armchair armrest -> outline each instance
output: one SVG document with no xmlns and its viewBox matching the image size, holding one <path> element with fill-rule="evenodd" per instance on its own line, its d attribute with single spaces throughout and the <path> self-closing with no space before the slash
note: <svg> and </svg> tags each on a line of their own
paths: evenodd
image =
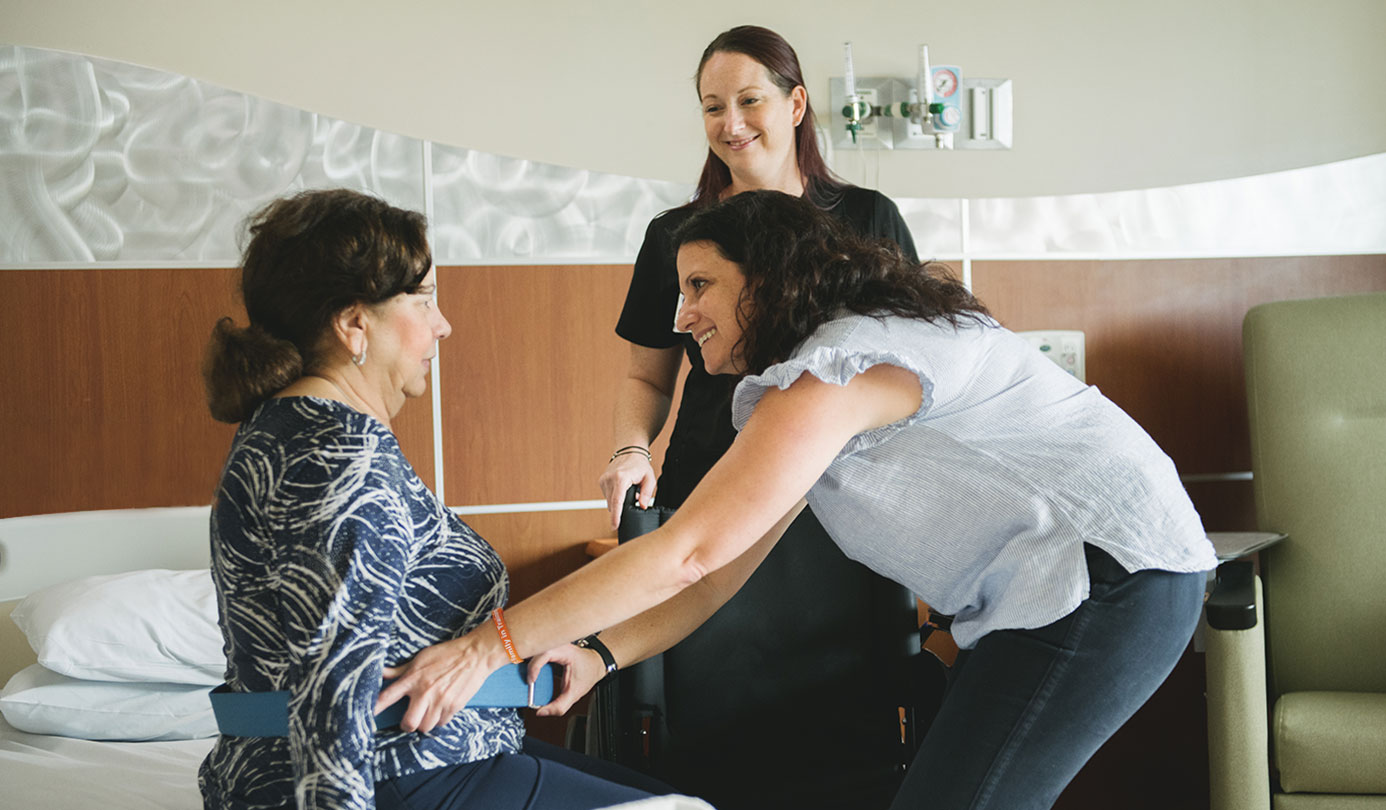
<svg viewBox="0 0 1386 810">
<path fill-rule="evenodd" d="M 1219 565 L 1216 572 L 1216 585 L 1204 604 L 1209 627 L 1218 630 L 1245 630 L 1255 627 L 1257 623 L 1256 591 L 1254 582 L 1256 578 L 1250 562 L 1234 561 Z"/>
<path fill-rule="evenodd" d="M 1269 740 L 1264 629 L 1260 622 L 1261 584 L 1248 563 L 1226 563 L 1218 569 L 1218 585 L 1208 603 L 1208 626 L 1206 630 L 1206 662 L 1211 810 L 1268 810 L 1270 804 Z"/>
</svg>

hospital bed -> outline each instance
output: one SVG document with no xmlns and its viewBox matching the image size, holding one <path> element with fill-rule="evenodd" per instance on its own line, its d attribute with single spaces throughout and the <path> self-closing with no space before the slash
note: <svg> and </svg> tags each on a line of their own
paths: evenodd
<svg viewBox="0 0 1386 810">
<path fill-rule="evenodd" d="M 16 808 L 139 810 L 191 810 L 202 807 L 195 772 L 214 742 L 215 725 L 204 693 L 219 681 L 223 664 L 208 571 L 208 506 L 83 512 L 0 519 L 0 685 L 0 707 L 28 731 L 0 719 L 0 805 Z M 620 806 L 625 810 L 707 810 L 704 802 L 672 795 Z"/>
</svg>

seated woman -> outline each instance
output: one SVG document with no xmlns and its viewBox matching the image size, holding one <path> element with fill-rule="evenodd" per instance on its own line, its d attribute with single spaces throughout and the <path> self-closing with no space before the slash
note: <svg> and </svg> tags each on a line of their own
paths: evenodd
<svg viewBox="0 0 1386 810">
<path fill-rule="evenodd" d="M 423 395 L 437 344 L 451 329 L 435 303 L 436 280 L 423 217 L 350 190 L 310 191 L 274 202 L 253 217 L 240 280 L 249 327 L 222 318 L 213 331 L 203 370 L 213 417 L 239 425 L 217 490 L 211 520 L 212 565 L 227 656 L 226 686 L 234 692 L 288 692 L 288 735 L 277 737 L 221 736 L 200 769 L 200 785 L 207 808 L 390 808 L 594 808 L 649 796 L 649 792 L 597 778 L 574 755 L 526 738 L 522 719 L 514 708 L 464 709 L 428 734 L 377 728 L 373 712 L 384 668 L 476 627 L 508 598 L 508 574 L 496 552 L 429 492 L 402 453 L 389 424 L 407 398 Z M 591 769 L 618 770 L 593 762 Z"/>
<path fill-rule="evenodd" d="M 737 439 L 665 526 L 612 551 L 509 610 L 509 633 L 520 654 L 570 662 L 571 687 L 549 708 L 564 709 L 605 670 L 592 653 L 562 643 L 597 630 L 620 666 L 641 659 L 685 634 L 743 582 L 806 500 L 845 554 L 908 587 L 934 608 L 955 616 L 951 630 L 962 650 L 942 705 L 891 807 L 1046 809 L 1092 754 L 1160 685 L 1186 648 L 1200 611 L 1206 573 L 1217 560 L 1171 461 L 1140 427 L 1095 388 L 1083 385 L 997 323 L 961 283 L 903 257 L 895 247 L 855 236 L 804 200 L 769 191 L 750 191 L 695 213 L 674 234 L 683 304 L 678 321 L 697 340 L 709 372 L 742 376 L 732 403 Z M 506 660 L 494 627 L 422 651 L 381 694 L 384 703 L 407 693 L 413 699 L 401 726 L 426 729 L 447 720 L 486 674 Z"/>
</svg>

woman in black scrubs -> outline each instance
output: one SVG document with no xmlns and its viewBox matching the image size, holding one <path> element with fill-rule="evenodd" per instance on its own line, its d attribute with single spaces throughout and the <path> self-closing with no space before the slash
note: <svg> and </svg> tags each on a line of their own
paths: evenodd
<svg viewBox="0 0 1386 810">
<path fill-rule="evenodd" d="M 881 670 L 871 668 L 874 641 L 855 625 L 868 621 L 908 630 L 914 626 L 913 600 L 909 593 L 845 558 L 807 508 L 742 590 L 699 629 L 664 654 L 663 677 L 670 737 L 659 776 L 683 790 L 707 797 L 720 807 L 842 807 L 839 789 L 850 787 L 851 805 L 864 808 L 887 805 L 899 780 L 891 765 L 899 760 L 897 696 L 881 690 Z M 673 330 L 679 296 L 671 233 L 696 210 L 744 191 L 771 189 L 807 198 L 860 233 L 895 241 L 911 259 L 917 259 L 910 233 L 893 202 L 879 192 L 846 184 L 831 174 L 818 148 L 812 109 L 795 50 L 774 31 L 745 25 L 720 34 L 705 48 L 695 77 L 709 149 L 692 203 L 657 215 L 648 227 L 616 332 L 630 344 L 630 363 L 614 417 L 613 457 L 600 478 L 614 527 L 619 521 L 625 492 L 636 485 L 639 506 L 678 507 L 734 440 L 730 403 L 735 377 L 708 374 L 695 340 Z M 690 366 L 661 475 L 656 477 L 648 449 L 666 423 L 684 354 Z M 794 696 L 812 692 L 822 698 L 810 713 Z M 750 729 L 775 729 L 772 741 Z"/>
<path fill-rule="evenodd" d="M 705 372 L 696 342 L 673 331 L 679 291 L 669 234 L 698 208 L 748 190 L 769 189 L 806 197 L 862 234 L 891 239 L 912 259 L 917 259 L 911 235 L 893 202 L 879 192 L 845 184 L 831 174 L 817 146 L 813 113 L 796 54 L 790 44 L 772 30 L 742 25 L 719 35 L 705 49 L 696 76 L 709 150 L 692 202 L 658 215 L 648 227 L 616 332 L 631 344 L 631 360 L 614 421 L 613 457 L 600 479 L 615 526 L 619 521 L 622 499 L 629 486 L 639 485 L 638 504 L 677 507 L 732 442 L 728 381 Z M 669 449 L 657 484 L 647 449 L 666 423 L 683 354 L 691 363 Z"/>
</svg>

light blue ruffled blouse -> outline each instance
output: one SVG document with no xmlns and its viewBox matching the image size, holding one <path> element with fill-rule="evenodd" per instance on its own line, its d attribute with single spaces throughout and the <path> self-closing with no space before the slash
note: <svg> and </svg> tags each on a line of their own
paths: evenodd
<svg viewBox="0 0 1386 810">
<path fill-rule="evenodd" d="M 918 377 L 923 393 L 919 410 L 904 420 L 853 436 L 807 495 L 809 506 L 846 555 L 910 588 L 935 610 L 954 615 L 953 637 L 965 649 L 991 630 L 1042 627 L 1070 613 L 1089 593 L 1083 544 L 1109 552 L 1127 570 L 1205 571 L 1216 566 L 1214 551 L 1171 461 L 1135 422 L 1094 387 L 1079 382 L 1020 338 L 989 319 L 983 324 L 963 319 L 960 326 L 905 318 L 847 315 L 826 323 L 800 345 L 789 359 L 740 382 L 733 399 L 733 421 L 739 431 L 769 387 L 787 388 L 805 373 L 839 386 L 875 364 L 886 363 L 908 369 Z"/>
</svg>

